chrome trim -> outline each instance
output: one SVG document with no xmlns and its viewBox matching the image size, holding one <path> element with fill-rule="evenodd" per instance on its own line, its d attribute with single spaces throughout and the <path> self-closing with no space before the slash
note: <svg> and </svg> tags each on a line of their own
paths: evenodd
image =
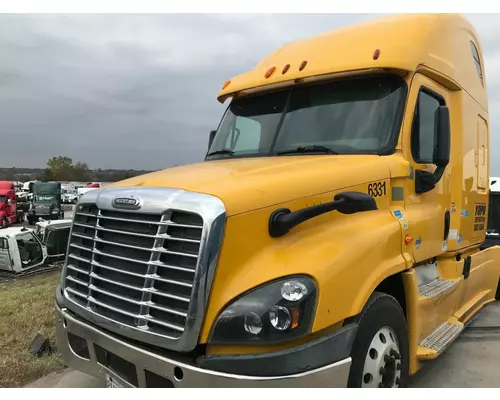
<svg viewBox="0 0 500 400">
<path fill-rule="evenodd" d="M 130 383 L 97 361 L 94 344 L 118 356 L 134 365 L 137 375 L 138 387 L 147 387 L 145 370 L 169 379 L 175 387 L 184 388 L 190 388 L 211 387 L 215 388 L 238 387 L 244 388 L 251 387 L 275 387 L 286 388 L 295 387 L 308 388 L 312 387 L 331 388 L 346 388 L 352 360 L 350 356 L 335 363 L 312 370 L 291 375 L 279 376 L 253 376 L 224 373 L 201 368 L 185 360 L 173 358 L 131 343 L 125 342 L 74 317 L 63 308 L 56 307 L 56 314 L 57 348 L 65 365 L 105 380 L 106 373 L 116 378 L 127 387 L 133 387 Z M 86 341 L 89 351 L 89 358 L 82 358 L 74 352 L 68 342 L 68 332 L 78 336 Z M 179 367 L 183 373 L 182 380 L 175 379 L 175 371 Z"/>
<path fill-rule="evenodd" d="M 194 276 L 192 292 L 183 334 L 176 338 L 149 331 L 143 328 L 128 326 L 96 313 L 90 309 L 70 299 L 65 283 L 65 278 L 71 253 L 72 243 L 68 241 L 67 255 L 61 274 L 61 286 L 68 309 L 92 323 L 117 334 L 136 340 L 167 349 L 183 352 L 188 352 L 194 349 L 197 344 L 219 255 L 223 234 L 226 216 L 225 207 L 221 200 L 211 195 L 185 191 L 179 189 L 148 187 L 120 187 L 111 188 L 94 189 L 83 194 L 76 205 L 70 232 L 70 239 L 73 234 L 74 221 L 80 205 L 95 203 L 99 209 L 113 211 L 117 209 L 111 204 L 114 198 L 135 195 L 141 199 L 142 205 L 140 210 L 119 209 L 123 213 L 165 214 L 168 210 L 176 210 L 197 213 L 203 218 L 203 225 L 199 256 Z M 98 275 L 90 269 L 90 277 L 89 286 L 94 278 L 99 279 Z M 176 283 L 162 278 L 154 279 Z M 160 264 L 159 267 L 169 268 L 169 266 Z M 95 299 L 89 299 L 89 303 L 95 302 Z M 141 223 L 132 219 L 130 222 Z M 97 262 L 92 260 L 92 264 Z"/>
</svg>

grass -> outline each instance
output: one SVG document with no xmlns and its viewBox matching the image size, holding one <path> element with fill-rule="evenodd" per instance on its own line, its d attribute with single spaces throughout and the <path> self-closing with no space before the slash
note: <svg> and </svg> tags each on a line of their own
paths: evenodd
<svg viewBox="0 0 500 400">
<path fill-rule="evenodd" d="M 29 354 L 29 348 L 36 334 L 40 333 L 49 338 L 52 346 L 55 347 L 55 289 L 59 280 L 60 271 L 54 271 L 49 273 L 13 281 L 0 283 L 0 387 L 21 387 L 49 373 L 62 370 L 63 366 L 56 354 L 45 356 L 39 358 Z"/>
</svg>

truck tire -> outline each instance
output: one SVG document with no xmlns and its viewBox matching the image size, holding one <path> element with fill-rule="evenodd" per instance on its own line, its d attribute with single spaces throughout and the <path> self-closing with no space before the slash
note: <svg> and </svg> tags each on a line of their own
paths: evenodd
<svg viewBox="0 0 500 400">
<path fill-rule="evenodd" d="M 73 204 L 76 204 L 78 202 L 78 198 L 74 198 L 72 201 Z"/>
<path fill-rule="evenodd" d="M 6 217 L 2 217 L 1 229 L 2 228 L 6 228 L 7 226 L 7 221 Z"/>
<path fill-rule="evenodd" d="M 375 292 L 370 298 L 361 313 L 356 319 L 360 325 L 351 352 L 352 363 L 348 381 L 348 387 L 357 388 L 375 388 L 406 387 L 409 374 L 409 351 L 408 330 L 405 317 L 400 305 L 394 297 L 380 292 Z"/>
</svg>

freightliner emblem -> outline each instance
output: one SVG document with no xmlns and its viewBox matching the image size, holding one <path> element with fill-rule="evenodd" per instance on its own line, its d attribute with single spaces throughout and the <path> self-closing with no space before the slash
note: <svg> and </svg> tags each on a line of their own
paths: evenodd
<svg viewBox="0 0 500 400">
<path fill-rule="evenodd" d="M 131 195 L 127 197 L 115 197 L 112 202 L 113 207 L 117 208 L 128 209 L 139 209 L 141 205 L 140 204 L 140 200 L 133 196 Z"/>
</svg>

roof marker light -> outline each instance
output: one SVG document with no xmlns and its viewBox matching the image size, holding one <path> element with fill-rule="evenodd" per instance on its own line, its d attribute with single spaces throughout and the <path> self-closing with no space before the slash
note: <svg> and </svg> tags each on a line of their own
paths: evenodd
<svg viewBox="0 0 500 400">
<path fill-rule="evenodd" d="M 229 80 L 225 82 L 222 87 L 222 91 L 223 90 L 232 82 Z"/>
<path fill-rule="evenodd" d="M 299 69 L 299 71 L 301 71 L 306 67 L 307 63 L 307 61 L 305 60 L 300 64 Z"/>
<path fill-rule="evenodd" d="M 380 50 L 378 49 L 376 49 L 373 54 L 373 59 L 376 60 L 379 58 L 380 54 Z"/>
<path fill-rule="evenodd" d="M 288 65 L 285 65 L 282 71 L 282 74 L 284 74 L 289 70 L 290 66 L 290 64 L 286 64 Z"/>
<path fill-rule="evenodd" d="M 274 67 L 271 67 L 267 70 L 265 74 L 265 78 L 269 78 L 274 72 L 276 68 L 277 67 L 272 66 Z"/>
</svg>

